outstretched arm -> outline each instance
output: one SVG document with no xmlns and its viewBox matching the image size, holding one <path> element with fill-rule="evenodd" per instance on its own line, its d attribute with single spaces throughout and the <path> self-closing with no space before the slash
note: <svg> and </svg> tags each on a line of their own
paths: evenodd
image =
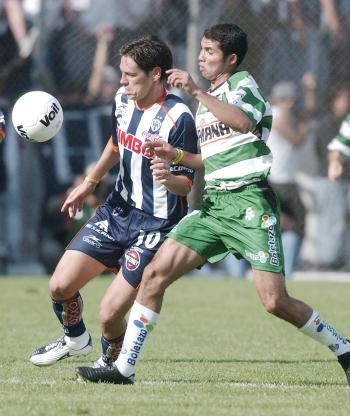
<svg viewBox="0 0 350 416">
<path fill-rule="evenodd" d="M 108 142 L 100 158 L 89 174 L 89 177 L 86 177 L 84 181 L 70 192 L 61 209 L 61 212 L 67 212 L 72 219 L 76 215 L 77 211 L 80 211 L 86 197 L 94 191 L 98 183 L 103 177 L 119 160 L 119 154 L 113 150 L 112 144 Z"/>
<path fill-rule="evenodd" d="M 192 153 L 186 151 L 178 150 L 168 143 L 164 141 L 160 140 L 153 142 L 147 142 L 142 145 L 143 149 L 148 151 L 152 156 L 153 154 L 161 159 L 174 163 L 183 165 L 195 170 L 204 170 L 204 165 L 200 154 L 196 154 Z"/>
</svg>

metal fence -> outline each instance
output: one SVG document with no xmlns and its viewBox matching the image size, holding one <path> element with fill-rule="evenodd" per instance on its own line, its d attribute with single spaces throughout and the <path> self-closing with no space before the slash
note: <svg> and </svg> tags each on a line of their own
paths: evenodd
<svg viewBox="0 0 350 416">
<path fill-rule="evenodd" d="M 205 28 L 217 23 L 234 22 L 247 31 L 249 42 L 249 51 L 242 68 L 251 71 L 267 96 L 271 96 L 274 87 L 282 81 L 293 82 L 296 98 L 296 115 L 305 121 L 308 103 L 305 94 L 305 73 L 314 83 L 315 106 L 307 119 L 308 132 L 299 150 L 298 157 L 300 161 L 295 177 L 306 210 L 305 229 L 298 268 L 310 269 L 333 268 L 349 268 L 347 253 L 350 247 L 346 238 L 348 220 L 347 181 L 331 185 L 326 178 L 326 145 L 339 127 L 342 118 L 350 109 L 350 97 L 343 107 L 343 114 L 338 112 L 333 118 L 332 107 L 340 90 L 349 93 L 348 85 L 350 78 L 350 2 L 338 0 L 323 2 L 319 0 L 208 0 L 140 0 L 133 2 L 114 0 L 23 0 L 22 4 L 26 23 L 26 34 L 20 38 L 10 24 L 11 16 L 5 5 L 11 0 L 1 0 L 0 5 L 0 106 L 7 112 L 8 136 L 0 148 L 1 190 L 0 199 L 0 272 L 9 274 L 47 271 L 50 267 L 43 262 L 43 252 L 50 244 L 46 238 L 53 224 L 47 221 L 47 206 L 52 197 L 60 194 L 73 183 L 75 177 L 84 171 L 85 166 L 97 159 L 109 133 L 109 120 L 110 103 L 118 84 L 119 48 L 127 41 L 144 34 L 156 34 L 168 42 L 173 50 L 175 65 L 187 69 L 201 82 L 197 68 L 200 39 Z M 20 94 L 32 89 L 40 89 L 53 93 L 60 101 L 65 111 L 65 124 L 59 135 L 51 142 L 37 146 L 26 143 L 16 136 L 12 129 L 9 116 L 13 103 Z M 321 125 L 327 117 L 335 120 L 331 127 Z M 333 195 L 336 200 L 323 199 L 320 189 L 328 195 Z M 333 210 L 341 199 L 342 210 Z"/>
</svg>

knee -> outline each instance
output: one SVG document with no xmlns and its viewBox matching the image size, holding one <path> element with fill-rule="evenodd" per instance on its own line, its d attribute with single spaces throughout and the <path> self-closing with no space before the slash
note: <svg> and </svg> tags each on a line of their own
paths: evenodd
<svg viewBox="0 0 350 416">
<path fill-rule="evenodd" d="M 165 276 L 158 270 L 156 265 L 151 262 L 145 269 L 143 274 L 142 281 L 143 293 L 152 296 L 164 293 L 167 286 L 166 276 Z"/>
<path fill-rule="evenodd" d="M 62 281 L 59 279 L 54 279 L 52 277 L 49 283 L 49 292 L 52 299 L 59 301 L 63 301 L 69 299 L 74 296 L 75 292 L 70 289 L 69 285 L 67 285 Z"/>
<path fill-rule="evenodd" d="M 113 322 L 118 318 L 123 318 L 123 316 L 119 314 L 117 310 L 114 310 L 112 306 L 109 302 L 102 300 L 102 301 L 99 308 L 99 318 L 102 328 L 109 328 L 110 325 L 113 325 Z"/>
<path fill-rule="evenodd" d="M 263 301 L 263 305 L 266 311 L 271 314 L 275 316 L 280 317 L 284 316 L 284 312 L 286 308 L 287 299 L 285 294 L 280 296 L 270 296 L 264 299 Z"/>
</svg>

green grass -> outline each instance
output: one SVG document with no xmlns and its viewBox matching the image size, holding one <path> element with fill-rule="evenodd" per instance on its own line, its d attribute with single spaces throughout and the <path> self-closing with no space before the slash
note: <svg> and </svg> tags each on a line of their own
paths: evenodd
<svg viewBox="0 0 350 416">
<path fill-rule="evenodd" d="M 346 386 L 345 377 L 333 354 L 326 348 L 299 333 L 291 326 L 267 314 L 260 305 L 252 283 L 244 280 L 183 278 L 168 289 L 162 313 L 156 329 L 149 338 L 138 366 L 137 379 L 134 386 L 121 386 L 97 384 L 78 384 L 75 379 L 74 368 L 78 365 L 91 363 L 100 353 L 99 338 L 98 305 L 111 277 L 96 278 L 82 292 L 85 303 L 85 321 L 93 336 L 95 348 L 90 357 L 69 359 L 49 368 L 37 368 L 28 361 L 28 354 L 37 347 L 53 340 L 61 334 L 48 299 L 47 278 L 0 278 L 1 315 L 0 320 L 0 414 L 8 416 L 16 415 L 92 415 L 140 415 L 144 416 L 185 415 L 211 416 L 221 415 L 274 416 L 305 415 L 309 416 L 348 415 L 350 411 L 350 389 Z M 349 285 L 345 283 L 312 283 L 290 282 L 288 286 L 290 294 L 307 302 L 320 312 L 321 316 L 346 335 L 350 336 L 349 317 Z"/>
</svg>

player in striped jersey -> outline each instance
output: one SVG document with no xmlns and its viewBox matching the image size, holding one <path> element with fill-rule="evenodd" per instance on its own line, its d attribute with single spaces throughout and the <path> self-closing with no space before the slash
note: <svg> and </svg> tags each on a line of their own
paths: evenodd
<svg viewBox="0 0 350 416">
<path fill-rule="evenodd" d="M 231 24 L 215 25 L 204 32 L 199 59 L 199 69 L 203 76 L 212 83 L 208 93 L 200 89 L 187 72 L 175 68 L 168 71 L 170 84 L 182 88 L 191 96 L 199 101 L 196 123 L 202 155 L 194 155 L 175 149 L 167 143 L 151 143 L 146 147 L 155 151 L 158 156 L 170 159 L 179 156 L 176 160 L 195 169 L 205 166 L 206 195 L 201 207 L 184 218 L 173 230 L 145 271 L 139 292 L 130 313 L 122 350 L 112 369 L 76 368 L 77 375 L 85 380 L 129 384 L 133 383 L 136 364 L 148 334 L 155 327 L 160 311 L 164 292 L 169 285 L 184 274 L 208 261 L 214 262 L 222 258 L 229 252 L 250 262 L 253 270 L 253 279 L 261 301 L 267 311 L 292 324 L 333 351 L 346 372 L 348 383 L 350 379 L 350 342 L 341 336 L 312 309 L 304 303 L 288 295 L 283 274 L 283 260 L 278 203 L 266 180 L 272 161 L 271 153 L 266 144 L 272 121 L 271 109 L 253 78 L 248 72 L 236 70 L 247 52 L 247 36 L 238 26 Z"/>
<path fill-rule="evenodd" d="M 146 142 L 160 139 L 189 152 L 197 152 L 195 124 L 191 112 L 181 99 L 166 90 L 166 72 L 172 65 L 172 55 L 165 43 L 154 37 L 146 37 L 134 41 L 122 47 L 120 65 L 122 86 L 116 94 L 112 112 L 112 136 L 98 161 L 84 181 L 69 194 L 62 208 L 62 212 L 67 212 L 73 218 L 86 197 L 94 191 L 97 184 L 106 173 L 119 162 L 119 171 L 114 190 L 96 213 L 77 234 L 69 245 L 52 276 L 49 285 L 54 311 L 64 330 L 64 335 L 52 344 L 45 345 L 31 354 L 30 361 L 37 366 L 51 365 L 67 357 L 88 354 L 92 349 L 91 338 L 82 318 L 83 303 L 79 291 L 87 282 L 107 269 L 120 270 L 108 289 L 101 303 L 100 310 L 102 355 L 95 365 L 100 366 L 110 365 L 118 355 L 124 335 L 126 324 L 124 317 L 134 301 L 144 268 L 151 260 L 169 231 L 187 212 L 186 196 L 191 188 L 194 172 L 192 168 L 152 158 L 149 152 L 143 150 L 142 145 Z"/>
<path fill-rule="evenodd" d="M 328 145 L 328 151 L 329 149 L 328 158 L 329 162 L 328 169 L 328 175 L 329 179 L 334 180 L 340 179 L 343 173 L 343 169 L 344 157 L 350 157 L 350 112 L 343 121 L 340 127 L 339 133 L 337 135 Z"/>
</svg>

